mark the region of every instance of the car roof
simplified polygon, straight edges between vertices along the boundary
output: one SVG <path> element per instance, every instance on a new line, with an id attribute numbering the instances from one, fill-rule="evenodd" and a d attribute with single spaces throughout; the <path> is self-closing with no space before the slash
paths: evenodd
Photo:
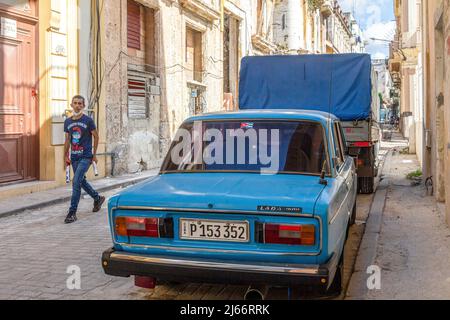
<path id="1" fill-rule="evenodd" d="M 219 120 L 263 120 L 267 119 L 274 120 L 306 120 L 326 123 L 330 120 L 334 121 L 338 121 L 338 118 L 334 115 L 326 112 L 307 110 L 281 110 L 283 109 L 271 110 L 266 109 L 264 110 L 251 110 L 228 112 L 220 112 L 208 113 L 191 117 L 184 122 L 206 121 Z"/>

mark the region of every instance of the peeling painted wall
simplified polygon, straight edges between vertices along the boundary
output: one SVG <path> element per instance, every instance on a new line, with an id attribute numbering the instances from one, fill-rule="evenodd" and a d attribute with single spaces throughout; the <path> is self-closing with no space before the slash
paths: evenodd
<path id="1" fill-rule="evenodd" d="M 185 58 L 186 52 L 186 28 L 190 27 L 202 33 L 203 71 L 202 87 L 204 91 L 204 112 L 218 111 L 222 109 L 223 86 L 222 37 L 220 29 L 220 20 L 210 21 L 181 6 L 178 1 L 166 0 L 143 0 L 138 2 L 155 10 L 156 71 L 160 85 L 160 96 L 155 96 L 150 106 L 148 119 L 130 119 L 128 115 L 127 92 L 127 66 L 130 60 L 127 44 L 127 1 L 105 0 L 104 11 L 104 38 L 108 46 L 104 50 L 104 58 L 106 62 L 106 76 L 104 86 L 104 96 L 107 118 L 107 151 L 117 153 L 115 168 L 115 174 L 134 172 L 143 169 L 158 168 L 173 136 L 181 123 L 192 114 L 190 103 L 190 92 Z M 219 11 L 219 1 L 213 1 L 213 10 Z"/>

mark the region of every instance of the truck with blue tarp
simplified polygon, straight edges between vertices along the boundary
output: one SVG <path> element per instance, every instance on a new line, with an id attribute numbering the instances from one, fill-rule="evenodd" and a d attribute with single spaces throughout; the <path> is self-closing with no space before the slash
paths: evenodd
<path id="1" fill-rule="evenodd" d="M 247 57 L 242 60 L 239 89 L 239 106 L 241 110 L 274 110 L 278 109 L 307 110 L 321 111 L 333 114 L 341 120 L 347 144 L 347 152 L 354 157 L 357 165 L 358 181 L 358 189 L 360 193 L 373 193 L 375 178 L 378 174 L 377 153 L 380 135 L 380 130 L 375 116 L 378 112 L 378 98 L 372 66 L 370 55 L 366 54 L 338 54 L 330 55 L 261 56 Z"/>

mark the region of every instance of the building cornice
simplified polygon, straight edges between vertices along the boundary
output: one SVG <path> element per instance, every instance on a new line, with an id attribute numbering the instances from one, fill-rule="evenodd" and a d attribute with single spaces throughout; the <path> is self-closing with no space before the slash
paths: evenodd
<path id="1" fill-rule="evenodd" d="M 39 19 L 36 17 L 32 15 L 14 10 L 9 9 L 6 5 L 0 4 L 0 12 L 2 15 L 2 17 L 10 18 L 29 23 L 36 24 L 38 23 Z"/>
<path id="2" fill-rule="evenodd" d="M 213 8 L 207 5 L 202 1 L 198 0 L 179 0 L 180 5 L 185 9 L 188 10 L 193 13 L 210 22 L 213 22 L 220 19 L 220 12 L 219 12 Z"/>

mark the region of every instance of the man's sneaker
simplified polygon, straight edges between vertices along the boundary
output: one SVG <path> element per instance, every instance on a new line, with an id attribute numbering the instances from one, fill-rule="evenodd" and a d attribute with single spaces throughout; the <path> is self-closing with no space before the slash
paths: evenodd
<path id="1" fill-rule="evenodd" d="M 102 206 L 106 199 L 104 196 L 100 196 L 99 199 L 94 201 L 94 205 L 93 212 L 97 212 L 101 210 Z"/>
<path id="2" fill-rule="evenodd" d="M 72 212 L 69 212 L 65 220 L 65 224 L 68 224 L 73 223 L 77 221 L 77 218 L 76 213 Z"/>

